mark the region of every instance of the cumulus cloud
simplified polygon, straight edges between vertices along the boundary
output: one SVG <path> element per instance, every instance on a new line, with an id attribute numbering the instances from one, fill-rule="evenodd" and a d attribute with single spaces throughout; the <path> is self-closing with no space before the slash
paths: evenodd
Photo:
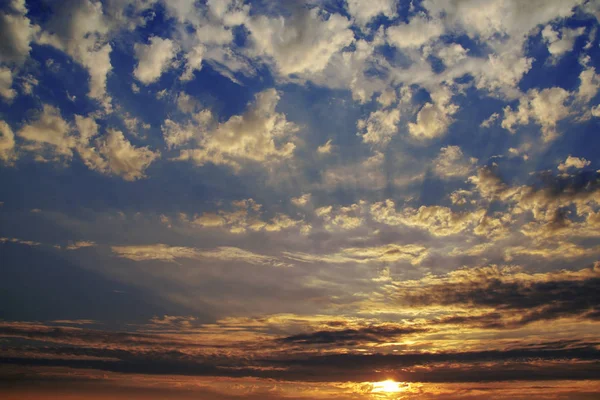
<path id="1" fill-rule="evenodd" d="M 392 109 L 386 110 L 380 110 L 372 112 L 367 119 L 362 119 L 357 122 L 357 126 L 362 137 L 365 143 L 370 143 L 374 145 L 384 146 L 389 143 L 392 137 L 397 133 L 398 129 L 397 125 L 400 119 L 400 109 Z"/>
<path id="2" fill-rule="evenodd" d="M 30 20 L 26 16 L 27 10 L 23 1 L 13 0 L 10 3 L 10 8 L 0 13 L 0 35 L 3 39 L 0 44 L 0 63 L 21 64 L 27 59 L 31 50 L 30 42 L 32 41 L 39 27 L 32 25 Z"/>
<path id="3" fill-rule="evenodd" d="M 311 193 L 307 193 L 295 198 L 291 199 L 292 204 L 293 204 L 299 207 L 302 207 L 308 204 L 311 200 Z"/>
<path id="4" fill-rule="evenodd" d="M 361 201 L 358 203 L 345 206 L 334 207 L 332 206 L 324 206 L 316 209 L 314 214 L 323 221 L 325 229 L 329 231 L 348 230 L 356 229 L 363 225 L 364 219 L 362 214 L 365 203 Z"/>
<path id="5" fill-rule="evenodd" d="M 161 128 L 165 142 L 168 148 L 174 148 L 179 147 L 185 144 L 190 141 L 193 137 L 195 132 L 195 128 L 192 124 L 182 125 L 175 122 L 169 119 L 166 119 L 161 127 Z"/>
<path id="6" fill-rule="evenodd" d="M 559 171 L 564 172 L 572 168 L 575 169 L 582 169 L 590 165 L 591 161 L 587 160 L 584 158 L 574 157 L 569 155 L 565 161 L 560 163 L 557 168 Z"/>
<path id="7" fill-rule="evenodd" d="M 443 136 L 453 121 L 452 115 L 458 111 L 458 106 L 451 103 L 452 93 L 446 88 L 443 87 L 431 94 L 432 102 L 424 105 L 417 114 L 417 118 L 415 123 L 408 123 L 409 134 L 413 137 L 419 140 L 424 140 L 437 138 Z"/>
<path id="8" fill-rule="evenodd" d="M 90 75 L 90 81 L 89 96 L 100 101 L 109 109 L 110 98 L 106 95 L 106 82 L 108 73 L 112 70 L 110 55 L 112 49 L 107 37 L 112 25 L 103 12 L 103 5 L 89 0 L 71 0 L 54 9 L 50 19 L 45 26 L 37 41 L 41 44 L 49 45 L 67 53 L 77 62 L 87 69 Z"/>
<path id="9" fill-rule="evenodd" d="M 75 128 L 63 118 L 57 108 L 46 104 L 35 120 L 25 125 L 17 132 L 17 136 L 25 140 L 24 150 L 35 152 L 39 160 L 46 160 L 47 154 L 54 160 L 70 161 L 75 151 L 79 154 L 83 162 L 91 169 L 104 173 L 117 175 L 126 180 L 134 180 L 144 177 L 144 172 L 150 164 L 160 156 L 159 152 L 152 151 L 147 147 L 136 148 L 124 136 L 122 132 L 112 129 L 108 129 L 106 134 L 98 137 L 98 126 L 93 118 L 79 116 L 75 115 Z"/>
<path id="10" fill-rule="evenodd" d="M 8 165 L 12 165 L 16 159 L 15 146 L 15 136 L 10 126 L 4 121 L 0 121 L 0 159 L 3 163 Z"/>
<path id="11" fill-rule="evenodd" d="M 400 48 L 414 48 L 422 46 L 431 40 L 440 36 L 444 31 L 443 23 L 436 19 L 429 19 L 423 15 L 419 15 L 410 19 L 409 23 L 392 26 L 386 29 L 386 36 L 389 43 Z"/>
<path id="12" fill-rule="evenodd" d="M 514 110 L 508 106 L 504 108 L 504 116 L 501 126 L 514 134 L 516 125 L 526 125 L 531 122 L 535 122 L 541 125 L 543 141 L 548 142 L 553 140 L 558 136 L 557 127 L 558 122 L 570 115 L 570 109 L 566 103 L 570 95 L 568 91 L 558 87 L 555 87 L 541 90 L 533 89 L 520 99 L 518 108 Z"/>
<path id="13" fill-rule="evenodd" d="M 566 53 L 572 50 L 577 37 L 581 36 L 586 31 L 583 27 L 574 29 L 564 28 L 559 31 L 555 31 L 551 25 L 547 25 L 542 31 L 542 37 L 547 44 L 549 52 L 554 59 L 557 59 Z"/>
<path id="14" fill-rule="evenodd" d="M 271 218 L 264 218 L 262 214 L 262 205 L 257 203 L 252 199 L 245 199 L 231 202 L 231 209 L 222 209 L 215 212 L 206 212 L 194 217 L 190 222 L 194 225 L 206 228 L 218 228 L 225 229 L 232 233 L 237 234 L 245 233 L 249 231 L 254 232 L 260 231 L 271 232 L 278 232 L 284 230 L 295 228 L 300 229 L 301 232 L 306 233 L 310 230 L 310 225 L 305 224 L 304 221 L 293 219 L 287 215 L 282 213 L 278 213 Z"/>
<path id="15" fill-rule="evenodd" d="M 191 160 L 200 165 L 211 163 L 218 165 L 227 165 L 239 171 L 243 162 L 250 162 L 266 163 L 292 157 L 295 147 L 291 135 L 299 129 L 294 123 L 287 121 L 285 114 L 276 112 L 276 107 L 280 99 L 279 93 L 273 89 L 269 89 L 256 95 L 253 103 L 249 104 L 245 114 L 237 115 L 209 130 L 200 133 L 197 139 L 198 148 L 181 150 L 179 160 Z"/>
<path id="16" fill-rule="evenodd" d="M 247 21 L 246 25 L 250 31 L 255 52 L 273 62 L 277 71 L 282 75 L 319 73 L 324 70 L 333 55 L 352 43 L 354 39 L 354 35 L 350 29 L 350 20 L 338 14 L 327 15 L 315 8 L 311 10 L 299 8 L 289 17 L 276 17 L 258 16 Z"/>
<path id="17" fill-rule="evenodd" d="M 434 170 L 437 175 L 444 178 L 449 178 L 462 177 L 468 175 L 473 168 L 473 164 L 477 161 L 473 159 L 467 160 L 459 146 L 447 146 L 440 149 L 440 152 L 438 156 L 434 161 Z"/>
<path id="18" fill-rule="evenodd" d="M 12 71 L 8 68 L 4 67 L 0 67 L 0 97 L 5 101 L 9 102 L 15 98 L 17 93 L 12 87 L 13 83 L 13 76 Z"/>
<path id="19" fill-rule="evenodd" d="M 134 47 L 135 55 L 138 63 L 133 73 L 136 78 L 141 82 L 145 84 L 149 84 L 157 81 L 163 73 L 171 67 L 171 63 L 177 52 L 177 48 L 172 40 L 154 36 L 149 39 L 149 44 L 144 44 L 136 43 Z"/>
<path id="20" fill-rule="evenodd" d="M 490 127 L 499 119 L 500 115 L 499 113 L 493 113 L 487 119 L 483 121 L 480 125 L 481 128 L 488 128 Z"/>
<path id="21" fill-rule="evenodd" d="M 322 154 L 323 155 L 327 154 L 331 154 L 333 147 L 332 143 L 332 139 L 329 139 L 327 142 L 322 145 L 318 146 L 317 151 L 318 154 Z"/>
<path id="22" fill-rule="evenodd" d="M 347 3 L 348 11 L 358 25 L 364 26 L 365 25 L 374 18 L 380 15 L 383 15 L 391 19 L 397 15 L 397 0 L 376 0 L 366 3 L 360 0 L 348 0 Z"/>
<path id="23" fill-rule="evenodd" d="M 72 157 L 75 144 L 75 139 L 70 135 L 71 129 L 70 125 L 62 117 L 57 107 L 45 104 L 35 120 L 24 126 L 17 132 L 17 135 L 27 141 L 26 149 L 36 151 L 42 153 L 43 150 L 48 150 L 55 156 Z"/>
<path id="24" fill-rule="evenodd" d="M 144 173 L 151 163 L 160 157 L 160 153 L 151 150 L 147 147 L 135 147 L 125 138 L 122 132 L 110 128 L 99 144 L 99 152 L 103 155 L 106 160 L 106 165 L 110 173 L 120 176 L 126 180 L 133 181 L 145 177 Z"/>
<path id="25" fill-rule="evenodd" d="M 485 214 L 485 210 L 477 210 L 473 212 L 455 212 L 448 207 L 440 206 L 420 206 L 419 208 L 407 207 L 398 212 L 394 201 L 389 199 L 385 201 L 372 204 L 370 208 L 371 217 L 377 222 L 384 224 L 393 226 L 402 225 L 419 228 L 424 230 L 435 236 L 446 236 L 456 234 L 464 231 L 475 226 L 482 218 Z"/>

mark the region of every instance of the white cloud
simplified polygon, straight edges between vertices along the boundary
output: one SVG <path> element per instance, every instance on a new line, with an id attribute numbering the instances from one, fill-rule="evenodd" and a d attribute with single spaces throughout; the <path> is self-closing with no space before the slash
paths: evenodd
<path id="1" fill-rule="evenodd" d="M 0 36 L 2 39 L 0 42 L 0 63 L 22 64 L 29 55 L 31 48 L 30 43 L 38 29 L 36 25 L 31 25 L 29 18 L 25 16 L 27 12 L 24 3 L 17 0 L 11 1 L 11 12 L 0 12 Z"/>
<path id="2" fill-rule="evenodd" d="M 166 119 L 163 124 L 161 128 L 165 142 L 168 149 L 179 147 L 190 141 L 194 135 L 194 126 L 190 124 L 185 125 L 181 125 L 169 119 Z"/>
<path id="3" fill-rule="evenodd" d="M 33 88 L 39 84 L 39 81 L 34 76 L 30 75 L 27 75 L 20 78 L 21 82 L 21 89 L 23 93 L 28 95 L 32 95 L 33 91 Z"/>
<path id="4" fill-rule="evenodd" d="M 0 96 L 6 101 L 11 101 L 16 95 L 16 90 L 12 89 L 13 79 L 12 73 L 10 69 L 5 67 L 0 67 Z"/>
<path id="5" fill-rule="evenodd" d="M 292 198 L 291 200 L 292 204 L 296 205 L 298 207 L 302 207 L 309 203 L 311 200 L 311 195 L 310 193 L 306 193 L 296 198 Z"/>
<path id="6" fill-rule="evenodd" d="M 5 122 L 0 120 L 0 160 L 4 163 L 8 165 L 12 165 L 16 158 L 15 147 L 15 137 L 13 132 L 9 125 Z"/>
<path id="7" fill-rule="evenodd" d="M 582 169 L 590 165 L 592 162 L 583 158 L 574 157 L 569 155 L 565 161 L 560 163 L 557 168 L 559 171 L 564 172 L 572 168 L 577 169 Z"/>
<path id="8" fill-rule="evenodd" d="M 186 61 L 185 65 L 185 69 L 183 73 L 180 78 L 183 81 L 188 81 L 192 79 L 195 71 L 200 71 L 202 67 L 202 63 L 204 59 L 205 49 L 204 45 L 198 45 L 193 47 L 190 51 L 186 53 L 185 57 Z"/>
<path id="9" fill-rule="evenodd" d="M 254 44 L 254 50 L 257 55 L 265 56 L 273 62 L 278 72 L 284 76 L 294 74 L 307 74 L 316 73 L 324 70 L 333 55 L 352 43 L 354 39 L 354 33 L 349 29 L 351 21 L 338 14 L 332 14 L 326 17 L 316 9 L 308 10 L 300 7 L 289 18 L 281 17 L 270 18 L 265 16 L 258 16 L 245 22 L 251 33 L 250 38 Z"/>
<path id="10" fill-rule="evenodd" d="M 452 95 L 449 89 L 442 87 L 436 91 L 431 93 L 432 103 L 426 103 L 421 109 L 417 115 L 416 123 L 409 123 L 408 127 L 410 135 L 419 140 L 439 138 L 447 132 L 448 127 L 452 124 L 453 120 L 451 116 L 458 111 L 458 106 L 451 103 L 451 99 Z"/>
<path id="11" fill-rule="evenodd" d="M 488 128 L 492 126 L 498 119 L 500 116 L 500 114 L 498 113 L 493 113 L 487 119 L 483 121 L 480 125 L 481 128 Z"/>
<path id="12" fill-rule="evenodd" d="M 25 147 L 27 150 L 41 152 L 49 150 L 52 155 L 62 157 L 71 158 L 73 154 L 73 149 L 76 143 L 74 138 L 70 135 L 71 127 L 62 117 L 59 110 L 51 105 L 45 104 L 42 110 L 34 121 L 24 126 L 17 132 L 17 136 L 22 138 L 29 142 Z"/>
<path id="13" fill-rule="evenodd" d="M 149 84 L 158 80 L 162 74 L 168 70 L 171 66 L 171 62 L 177 53 L 177 47 L 172 40 L 154 36 L 149 39 L 149 44 L 143 44 L 137 43 L 134 47 L 135 54 L 138 64 L 134 71 L 134 76 L 140 81 L 145 84 Z"/>
<path id="14" fill-rule="evenodd" d="M 567 17 L 573 14 L 573 7 L 583 2 L 579 0 L 532 0 L 525 2 L 518 0 L 488 0 L 483 2 L 479 0 L 462 0 L 450 2 L 439 0 L 424 0 L 423 5 L 434 18 L 444 15 L 446 22 L 458 29 L 464 30 L 471 38 L 491 39 L 498 35 L 515 37 L 521 39 L 534 28 L 556 18 Z"/>
<path id="15" fill-rule="evenodd" d="M 327 142 L 322 145 L 318 146 L 317 151 L 318 154 L 331 154 L 333 146 L 332 143 L 332 139 L 329 139 Z"/>
<path id="16" fill-rule="evenodd" d="M 437 55 L 442 61 L 446 66 L 451 67 L 466 59 L 467 57 L 468 50 L 464 48 L 459 44 L 454 43 L 452 44 L 443 46 L 437 53 Z"/>
<path id="17" fill-rule="evenodd" d="M 371 20 L 379 15 L 383 15 L 391 19 L 397 15 L 396 11 L 397 7 L 397 0 L 372 0 L 367 2 L 363 0 L 347 0 L 348 13 L 354 18 L 358 25 L 364 26 Z"/>
<path id="18" fill-rule="evenodd" d="M 445 178 L 465 177 L 473 168 L 473 159 L 469 160 L 466 159 L 460 147 L 455 146 L 442 147 L 438 156 L 434 161 L 434 172 L 439 176 Z"/>
<path id="19" fill-rule="evenodd" d="M 389 43 L 400 48 L 416 48 L 424 45 L 429 42 L 429 41 L 438 37 L 444 32 L 444 28 L 441 22 L 436 19 L 429 19 L 422 15 L 418 15 L 410 20 L 407 24 L 394 25 L 386 29 L 386 36 Z"/>
<path id="20" fill-rule="evenodd" d="M 392 108 L 388 110 L 378 110 L 371 113 L 367 119 L 358 121 L 357 126 L 359 130 L 359 134 L 362 134 L 363 142 L 381 146 L 385 146 L 398 131 L 397 125 L 400 120 L 400 110 Z"/>
<path id="21" fill-rule="evenodd" d="M 269 89 L 256 95 L 254 103 L 250 104 L 244 114 L 233 116 L 225 122 L 218 124 L 215 128 L 199 133 L 197 140 L 199 147 L 192 149 L 182 150 L 179 159 L 184 160 L 192 160 L 199 166 L 209 162 L 219 165 L 227 165 L 236 169 L 240 168 L 242 162 L 251 161 L 264 163 L 292 157 L 296 145 L 291 141 L 291 135 L 297 131 L 298 127 L 287 120 L 285 114 L 276 112 L 275 108 L 281 98 L 275 89 Z"/>
<path id="22" fill-rule="evenodd" d="M 559 31 L 554 30 L 551 25 L 547 25 L 542 31 L 542 37 L 547 44 L 549 53 L 553 56 L 554 59 L 557 59 L 566 53 L 572 50 L 576 39 L 586 31 L 583 27 L 575 29 L 564 28 Z"/>
<path id="23" fill-rule="evenodd" d="M 77 62 L 87 69 L 90 75 L 90 81 L 89 96 L 101 102 L 106 109 L 110 109 L 110 99 L 106 93 L 106 82 L 108 73 L 112 70 L 110 59 L 111 46 L 108 42 L 108 35 L 113 24 L 104 16 L 102 3 L 88 0 L 69 0 L 54 9 L 51 17 L 38 39 L 39 44 L 47 44 L 67 53 Z"/>
<path id="24" fill-rule="evenodd" d="M 526 125 L 531 122 L 535 122 L 542 126 L 542 137 L 545 142 L 553 141 L 558 135 L 556 128 L 557 123 L 561 120 L 567 117 L 570 113 L 570 109 L 565 103 L 571 94 L 564 89 L 557 87 L 542 90 L 532 89 L 520 99 L 518 108 L 515 111 L 508 106 L 504 109 L 504 118 L 502 122 L 502 127 L 513 133 L 515 132 L 515 125 Z"/>
<path id="25" fill-rule="evenodd" d="M 108 170 L 112 173 L 121 177 L 126 180 L 131 181 L 145 177 L 144 173 L 151 163 L 160 157 L 160 153 L 151 151 L 148 147 L 134 147 L 130 142 L 126 140 L 122 132 L 110 128 L 99 144 L 99 152 L 103 155 L 106 160 Z"/>
<path id="26" fill-rule="evenodd" d="M 576 97 L 578 101 L 586 103 L 590 101 L 597 93 L 600 88 L 600 75 L 596 74 L 595 68 L 587 66 L 587 59 L 583 59 L 583 64 L 586 68 L 580 73 L 580 85 L 576 93 Z"/>
<path id="27" fill-rule="evenodd" d="M 24 126 L 17 132 L 17 136 L 23 138 L 27 142 L 22 149 L 38 153 L 38 159 L 45 160 L 44 155 L 49 154 L 56 160 L 71 160 L 74 149 L 79 154 L 82 160 L 89 168 L 102 173 L 110 173 L 120 176 L 126 180 L 134 180 L 144 177 L 144 171 L 161 153 L 151 151 L 147 147 L 137 148 L 131 145 L 120 131 L 109 129 L 107 134 L 95 140 L 95 148 L 90 143 L 98 134 L 98 125 L 92 118 L 75 115 L 75 131 L 67 121 L 62 118 L 58 109 L 49 105 L 44 105 L 43 109 L 35 120 Z"/>

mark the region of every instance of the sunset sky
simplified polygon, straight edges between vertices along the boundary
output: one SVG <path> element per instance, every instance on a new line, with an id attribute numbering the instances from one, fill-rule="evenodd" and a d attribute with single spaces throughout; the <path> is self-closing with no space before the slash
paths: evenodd
<path id="1" fill-rule="evenodd" d="M 1 0 L 0 5 L 0 398 L 9 400 L 92 399 L 300 400 L 465 399 L 599 399 L 600 391 L 600 0 Z"/>

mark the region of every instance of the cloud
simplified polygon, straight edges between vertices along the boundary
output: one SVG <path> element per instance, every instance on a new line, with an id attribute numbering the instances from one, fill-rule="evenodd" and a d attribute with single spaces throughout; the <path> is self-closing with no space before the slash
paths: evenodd
<path id="1" fill-rule="evenodd" d="M 71 251 L 73 250 L 77 250 L 82 248 L 95 247 L 96 243 L 92 241 L 74 241 L 76 242 L 72 242 L 65 247 L 66 249 Z"/>
<path id="2" fill-rule="evenodd" d="M 380 189 L 386 186 L 387 180 L 384 170 L 385 155 L 379 151 L 374 151 L 371 156 L 355 163 L 351 163 L 343 165 L 335 165 L 322 171 L 322 177 L 323 185 L 326 189 L 331 190 L 338 188 L 356 188 L 372 190 Z"/>
<path id="3" fill-rule="evenodd" d="M 469 174 L 473 168 L 473 164 L 477 161 L 473 159 L 469 160 L 466 159 L 460 147 L 456 146 L 448 146 L 441 148 L 438 156 L 434 161 L 434 172 L 439 176 L 445 178 L 450 178 L 463 177 Z"/>
<path id="4" fill-rule="evenodd" d="M 4 100 L 9 102 L 13 100 L 17 95 L 16 90 L 12 89 L 13 81 L 13 77 L 12 73 L 10 69 L 5 67 L 0 67 L 0 96 Z"/>
<path id="5" fill-rule="evenodd" d="M 200 166 L 208 163 L 231 166 L 234 170 L 239 171 L 243 162 L 267 163 L 292 157 L 295 147 L 291 135 L 298 130 L 298 126 L 287 120 L 285 114 L 276 112 L 276 108 L 281 96 L 273 89 L 269 89 L 255 95 L 254 103 L 249 104 L 245 114 L 233 116 L 228 120 L 205 132 L 201 132 L 197 140 L 199 147 L 191 149 L 182 150 L 178 160 L 191 160 Z"/>
<path id="6" fill-rule="evenodd" d="M 317 153 L 323 155 L 327 154 L 331 154 L 333 147 L 332 143 L 332 139 L 329 139 L 327 142 L 322 145 L 318 146 L 317 151 Z"/>
<path id="7" fill-rule="evenodd" d="M 145 177 L 144 173 L 151 163 L 160 157 L 160 153 L 152 151 L 147 147 L 135 147 L 125 138 L 122 132 L 110 128 L 99 144 L 99 151 L 105 159 L 107 168 L 110 173 L 120 176 L 125 180 L 132 181 Z"/>
<path id="8" fill-rule="evenodd" d="M 391 325 L 385 325 L 365 327 L 354 329 L 330 330 L 325 330 L 294 335 L 279 339 L 282 342 L 303 345 L 340 345 L 338 346 L 370 343 L 381 343 L 398 340 L 396 338 L 418 333 L 423 333 L 425 329 L 406 326 L 398 326 L 390 324 Z"/>
<path id="9" fill-rule="evenodd" d="M 371 113 L 367 119 L 361 119 L 357 121 L 357 126 L 362 136 L 363 142 L 379 146 L 384 146 L 388 144 L 393 136 L 397 133 L 398 129 L 397 125 L 400 120 L 400 109 L 389 109 L 387 110 L 378 110 Z"/>
<path id="10" fill-rule="evenodd" d="M 292 204 L 296 205 L 298 207 L 302 207 L 308 204 L 311 200 L 311 195 L 310 193 L 306 193 L 296 198 L 292 198 L 291 200 Z"/>
<path id="11" fill-rule="evenodd" d="M 583 158 L 574 157 L 569 155 L 565 161 L 560 163 L 557 168 L 559 171 L 564 172 L 572 168 L 577 169 L 582 169 L 590 165 L 592 162 Z"/>
<path id="12" fill-rule="evenodd" d="M 472 227 L 478 223 L 485 214 L 485 210 L 477 210 L 473 212 L 455 212 L 448 207 L 440 206 L 421 206 L 417 209 L 408 206 L 398 213 L 396 210 L 395 202 L 389 199 L 383 202 L 378 202 L 371 205 L 370 212 L 373 220 L 380 223 L 393 226 L 402 225 L 419 228 L 424 230 L 435 236 L 446 236 L 456 234 Z"/>
<path id="13" fill-rule="evenodd" d="M 15 151 L 15 136 L 10 126 L 4 121 L 0 121 L 0 159 L 4 164 L 11 165 L 13 164 L 17 157 Z"/>
<path id="14" fill-rule="evenodd" d="M 90 75 L 90 81 L 89 96 L 101 102 L 105 108 L 110 109 L 110 99 L 106 93 L 106 82 L 108 73 L 112 70 L 110 55 L 112 48 L 108 41 L 108 37 L 112 24 L 104 14 L 102 3 L 98 3 L 87 0 L 70 0 L 59 7 L 54 8 L 50 18 L 37 39 L 38 43 L 52 46 L 67 53 L 77 62 L 87 69 Z"/>
<path id="15" fill-rule="evenodd" d="M 321 207 L 315 210 L 315 215 L 323 220 L 325 229 L 329 231 L 357 229 L 363 225 L 364 220 L 361 214 L 365 203 L 361 201 L 357 204 L 353 204 L 348 206 L 342 206 L 338 207 L 328 206 Z"/>
<path id="16" fill-rule="evenodd" d="M 75 146 L 75 139 L 70 135 L 71 127 L 62 117 L 58 108 L 44 103 L 42 110 L 35 120 L 23 126 L 16 135 L 30 143 L 24 147 L 28 150 L 40 152 L 42 155 L 44 150 L 49 150 L 51 154 L 57 157 L 64 157 L 71 158 L 73 154 L 72 150 Z"/>
<path id="17" fill-rule="evenodd" d="M 513 110 L 508 105 L 504 110 L 504 116 L 501 126 L 514 134 L 515 131 L 514 125 L 527 125 L 530 121 L 534 121 L 541 125 L 542 129 L 542 138 L 545 143 L 554 140 L 558 135 L 556 123 L 570 115 L 570 108 L 565 104 L 571 94 L 564 89 L 557 87 L 540 90 L 534 89 L 530 90 L 527 95 L 521 98 L 517 109 Z"/>
<path id="18" fill-rule="evenodd" d="M 347 3 L 348 11 L 359 26 L 364 26 L 375 17 L 382 15 L 392 19 L 397 15 L 396 8 L 397 10 L 397 0 L 374 0 L 368 4 L 358 0 L 348 0 Z"/>
<path id="19" fill-rule="evenodd" d="M 564 28 L 559 31 L 554 30 L 551 25 L 547 25 L 542 31 L 542 37 L 547 44 L 549 52 L 554 59 L 557 59 L 566 53 L 572 51 L 576 38 L 585 33 L 585 28 L 583 27 L 575 29 Z"/>
<path id="20" fill-rule="evenodd" d="M 389 43 L 400 48 L 416 48 L 422 46 L 443 34 L 444 30 L 443 24 L 438 19 L 429 19 L 422 15 L 418 15 L 412 18 L 409 22 L 405 24 L 395 25 L 386 29 L 386 36 Z"/>
<path id="21" fill-rule="evenodd" d="M 134 47 L 135 55 L 138 63 L 133 73 L 138 80 L 146 85 L 157 81 L 163 73 L 169 69 L 171 62 L 177 53 L 177 48 L 172 40 L 154 36 L 149 38 L 149 44 L 144 44 L 136 43 Z"/>
<path id="22" fill-rule="evenodd" d="M 334 264 L 355 263 L 370 263 L 374 262 L 391 263 L 402 261 L 406 261 L 413 265 L 418 265 L 427 257 L 428 253 L 427 249 L 423 246 L 410 244 L 406 245 L 388 244 L 386 245 L 359 248 L 357 247 L 345 248 L 336 253 L 319 255 L 297 252 L 284 252 L 283 254 L 292 260 L 307 263 L 330 263 Z"/>
<path id="23" fill-rule="evenodd" d="M 480 125 L 481 128 L 489 128 L 497 121 L 500 116 L 500 114 L 498 113 L 493 113 L 487 119 L 483 121 Z"/>
<path id="24" fill-rule="evenodd" d="M 92 146 L 91 141 L 98 135 L 98 125 L 92 118 L 75 115 L 75 131 L 72 125 L 65 121 L 57 108 L 46 104 L 35 120 L 24 126 L 17 132 L 17 136 L 29 142 L 22 147 L 26 150 L 36 152 L 38 158 L 45 162 L 45 155 L 50 154 L 54 160 L 70 160 L 75 149 L 88 168 L 103 173 L 116 175 L 130 181 L 145 177 L 144 172 L 152 162 L 160 156 L 160 152 L 153 152 L 147 147 L 134 147 L 124 136 L 122 132 L 112 129 L 108 129 L 106 134 L 94 140 L 96 147 Z"/>
<path id="25" fill-rule="evenodd" d="M 502 318 L 493 323 L 497 325 L 519 326 L 542 320 L 551 320 L 563 317 L 588 316 L 593 319 L 600 304 L 597 293 L 600 282 L 600 267 L 597 263 L 592 267 L 576 271 L 567 270 L 543 273 L 528 273 L 515 268 L 486 267 L 457 270 L 441 276 L 429 275 L 418 281 L 406 281 L 395 284 L 395 294 L 397 301 L 408 306 L 450 306 L 455 305 L 469 308 L 494 309 Z"/>
<path id="26" fill-rule="evenodd" d="M 291 264 L 278 260 L 277 258 L 258 254 L 235 247 L 222 246 L 215 249 L 203 250 L 188 247 L 170 246 L 163 244 L 153 244 L 151 245 L 125 246 L 112 246 L 111 249 L 117 256 L 135 261 L 159 261 L 174 262 L 178 259 L 214 259 L 224 261 L 239 261 L 257 265 L 265 265 L 277 267 L 289 267 Z"/>
<path id="27" fill-rule="evenodd" d="M 166 119 L 161 127 L 161 128 L 166 145 L 167 143 L 167 148 L 173 148 L 180 147 L 190 141 L 194 136 L 196 129 L 192 124 L 181 125 L 169 119 Z"/>
<path id="28" fill-rule="evenodd" d="M 15 64 L 19 65 L 23 64 L 28 57 L 31 50 L 30 42 L 32 41 L 39 27 L 32 25 L 30 20 L 26 17 L 27 11 L 24 2 L 17 0 L 13 0 L 9 2 L 11 7 L 0 14 L 0 35 L 3 39 L 0 44 L 0 63 Z"/>
<path id="29" fill-rule="evenodd" d="M 431 94 L 432 102 L 424 105 L 418 112 L 416 122 L 408 124 L 409 134 L 416 139 L 423 140 L 434 139 L 443 136 L 447 131 L 448 127 L 452 124 L 453 120 L 451 116 L 458 111 L 458 106 L 451 103 L 451 92 L 446 88 L 443 87 Z"/>
<path id="30" fill-rule="evenodd" d="M 42 243 L 38 242 L 27 240 L 23 240 L 18 238 L 14 238 L 0 237 L 0 243 L 14 243 L 29 246 L 40 246 L 41 244 Z"/>
<path id="31" fill-rule="evenodd" d="M 246 21 L 246 25 L 250 32 L 250 37 L 257 55 L 264 56 L 267 60 L 271 60 L 279 74 L 283 76 L 295 74 L 311 74 L 323 71 L 334 54 L 351 44 L 354 40 L 354 35 L 350 28 L 350 20 L 338 14 L 328 14 L 315 9 L 309 10 L 299 6 L 290 17 L 275 17 L 257 16 Z"/>
<path id="32" fill-rule="evenodd" d="M 277 213 L 270 219 L 264 219 L 262 215 L 262 205 L 257 203 L 251 199 L 230 202 L 233 209 L 232 211 L 220 210 L 216 213 L 210 212 L 206 212 L 194 217 L 190 222 L 191 224 L 205 228 L 220 228 L 227 229 L 229 232 L 237 234 L 245 233 L 249 231 L 254 232 L 260 231 L 273 232 L 297 228 L 304 232 L 310 231 L 310 226 L 300 220 L 291 219 L 287 214 Z"/>

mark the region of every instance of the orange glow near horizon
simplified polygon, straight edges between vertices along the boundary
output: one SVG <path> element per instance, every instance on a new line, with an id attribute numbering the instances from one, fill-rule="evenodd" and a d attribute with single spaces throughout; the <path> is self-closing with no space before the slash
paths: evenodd
<path id="1" fill-rule="evenodd" d="M 384 381 L 378 382 L 374 382 L 372 392 L 375 393 L 384 393 L 382 394 L 391 393 L 398 393 L 404 391 L 405 389 L 401 383 L 390 379 Z"/>

